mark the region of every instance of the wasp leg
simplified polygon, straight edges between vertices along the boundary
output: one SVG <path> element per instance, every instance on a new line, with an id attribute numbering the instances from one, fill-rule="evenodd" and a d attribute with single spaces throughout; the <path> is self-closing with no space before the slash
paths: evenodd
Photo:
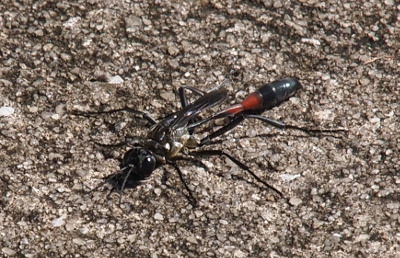
<path id="1" fill-rule="evenodd" d="M 94 143 L 97 145 L 101 147 L 110 148 L 116 148 L 124 146 L 129 144 L 129 142 L 125 140 L 125 141 L 120 142 L 115 144 L 104 144 L 96 142 Z"/>
<path id="2" fill-rule="evenodd" d="M 178 91 L 179 91 L 179 95 L 181 103 L 182 108 L 186 107 L 188 104 L 187 96 L 185 92 L 185 90 L 189 90 L 195 93 L 200 96 L 204 95 L 204 92 L 196 88 L 189 86 L 183 86 L 181 87 L 180 87 Z"/>
<path id="3" fill-rule="evenodd" d="M 129 169 L 128 165 L 127 167 L 122 168 L 118 173 L 108 176 L 104 177 L 103 179 L 104 181 L 102 182 L 94 188 L 89 191 L 87 191 L 88 194 L 97 190 L 104 185 L 111 182 L 118 177 L 125 173 L 127 169 Z M 112 191 L 117 190 L 121 193 L 124 189 L 125 185 L 119 189 L 118 190 L 118 184 L 116 181 L 115 183 L 111 183 L 113 184 L 113 188 Z M 128 175 L 124 177 L 124 182 L 126 177 L 127 178 L 130 176 Z M 127 173 L 130 174 L 130 172 Z M 115 187 L 116 185 L 117 187 Z"/>
<path id="4" fill-rule="evenodd" d="M 139 119 L 143 119 L 147 121 L 150 125 L 150 126 L 156 124 L 157 122 L 150 116 L 146 113 L 141 111 L 136 110 L 132 108 L 126 107 L 123 108 L 110 110 L 105 111 L 89 112 L 71 112 L 72 115 L 88 117 L 91 117 L 96 115 L 105 114 L 111 114 L 121 112 L 128 112 L 134 114 Z"/>
<path id="5" fill-rule="evenodd" d="M 249 167 L 234 157 L 227 153 L 221 150 L 203 150 L 201 151 L 194 151 L 190 153 L 191 155 L 198 156 L 224 156 L 231 160 L 233 162 L 242 169 L 248 173 L 258 182 L 262 184 L 266 187 L 272 190 L 276 193 L 282 198 L 284 197 L 281 191 L 278 190 L 278 189 L 259 178 L 255 173 L 251 171 Z"/>
<path id="6" fill-rule="evenodd" d="M 243 114 L 244 118 L 251 118 L 260 120 L 265 123 L 280 129 L 288 129 L 300 131 L 304 132 L 312 136 L 330 136 L 334 137 L 336 136 L 330 134 L 337 133 L 346 133 L 347 131 L 348 130 L 340 129 L 314 129 L 299 127 L 291 125 L 288 125 L 280 121 L 274 120 L 260 115 L 248 114 Z M 329 135 L 323 133 L 330 133 Z"/>
<path id="7" fill-rule="evenodd" d="M 200 142 L 199 146 L 201 146 L 205 145 L 209 143 L 209 141 L 222 135 L 231 130 L 241 123 L 245 118 L 243 115 L 239 115 L 235 117 L 234 117 L 229 123 L 215 131 L 200 140 Z"/>
<path id="8" fill-rule="evenodd" d="M 180 168 L 176 164 L 172 162 L 168 162 L 168 164 L 175 168 L 175 169 L 178 173 L 180 179 L 189 195 L 190 196 L 185 195 L 185 196 L 189 202 L 193 207 L 196 207 L 197 205 L 197 201 L 194 197 L 191 190 L 190 189 Z"/>
<path id="9" fill-rule="evenodd" d="M 182 108 L 184 108 L 189 104 L 185 92 L 185 90 L 189 90 L 195 93 L 200 96 L 203 96 L 206 92 L 200 90 L 196 88 L 188 86 L 184 86 L 179 88 L 179 94 Z M 188 129 L 190 134 L 192 135 L 194 131 L 194 128 L 215 118 L 216 117 L 212 116 L 206 119 L 201 119 L 201 118 L 197 116 L 189 121 L 187 129 Z M 225 79 L 221 84 L 215 87 L 209 91 L 208 92 L 212 91 L 217 90 L 226 86 L 226 84 L 230 81 L 229 79 Z"/>
<path id="10" fill-rule="evenodd" d="M 275 120 L 259 115 L 249 114 L 243 113 L 245 114 L 239 114 L 233 117 L 230 122 L 222 127 L 203 138 L 200 142 L 199 146 L 201 146 L 209 143 L 211 140 L 220 136 L 231 130 L 241 123 L 244 120 L 250 118 L 261 120 L 262 122 L 280 129 L 288 129 L 300 131 L 304 132 L 312 136 L 323 136 L 321 137 L 327 136 L 339 138 L 331 134 L 338 133 L 346 133 L 348 130 L 340 129 L 312 129 L 294 126 L 292 125 L 288 125 L 280 121 Z M 195 124 L 203 123 L 201 121 Z M 210 119 L 204 119 L 207 120 L 212 120 Z"/>

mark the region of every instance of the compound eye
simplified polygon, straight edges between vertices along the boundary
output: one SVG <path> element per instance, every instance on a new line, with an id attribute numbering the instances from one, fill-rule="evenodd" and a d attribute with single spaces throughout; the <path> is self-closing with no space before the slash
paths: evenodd
<path id="1" fill-rule="evenodd" d="M 125 153 L 123 158 L 122 163 L 123 167 L 134 166 L 136 167 L 138 164 L 137 153 L 136 149 L 131 149 Z"/>
<path id="2" fill-rule="evenodd" d="M 143 156 L 142 157 L 140 166 L 140 170 L 141 170 L 143 174 L 148 175 L 150 175 L 154 170 L 156 165 L 156 161 L 154 156 L 151 153 Z"/>

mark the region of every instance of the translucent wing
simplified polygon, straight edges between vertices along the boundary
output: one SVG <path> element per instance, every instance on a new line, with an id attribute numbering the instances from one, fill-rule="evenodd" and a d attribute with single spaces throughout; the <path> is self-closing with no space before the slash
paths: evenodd
<path id="1" fill-rule="evenodd" d="M 220 89 L 207 93 L 195 101 L 176 113 L 176 116 L 170 125 L 170 129 L 175 129 L 187 125 L 188 122 L 195 117 L 204 110 L 215 106 L 219 104 L 224 100 L 225 100 L 227 96 L 227 92 L 224 88 L 220 88 Z"/>

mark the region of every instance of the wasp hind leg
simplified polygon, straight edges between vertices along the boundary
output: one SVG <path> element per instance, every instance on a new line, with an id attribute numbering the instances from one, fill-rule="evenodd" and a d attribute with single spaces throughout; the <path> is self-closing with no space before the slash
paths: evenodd
<path id="1" fill-rule="evenodd" d="M 252 171 L 251 171 L 249 167 L 234 157 L 227 153 L 221 150 L 204 150 L 200 151 L 195 151 L 190 153 L 191 155 L 198 156 L 224 156 L 226 157 L 238 166 L 245 171 L 258 182 L 265 186 L 266 187 L 274 191 L 281 198 L 285 197 L 284 196 L 282 192 L 273 186 L 269 184 L 261 179 Z"/>

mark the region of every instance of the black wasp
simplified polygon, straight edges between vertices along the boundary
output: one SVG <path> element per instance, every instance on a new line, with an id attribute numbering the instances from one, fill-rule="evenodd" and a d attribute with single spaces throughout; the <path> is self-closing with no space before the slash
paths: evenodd
<path id="1" fill-rule="evenodd" d="M 176 162 L 178 160 L 198 160 L 193 157 L 222 155 L 226 157 L 252 176 L 255 180 L 276 193 L 279 197 L 283 197 L 281 191 L 261 179 L 244 164 L 234 157 L 221 150 L 192 150 L 210 143 L 210 141 L 233 129 L 244 120 L 250 118 L 260 120 L 277 128 L 288 128 L 303 131 L 307 133 L 336 132 L 343 130 L 313 130 L 287 125 L 281 122 L 264 117 L 261 113 L 279 105 L 294 95 L 303 86 L 296 78 L 285 78 L 265 85 L 247 96 L 242 102 L 228 107 L 206 118 L 201 118 L 200 113 L 222 103 L 227 97 L 227 90 L 222 85 L 216 89 L 206 93 L 192 87 L 180 87 L 179 92 L 182 109 L 165 117 L 159 123 L 145 113 L 127 107 L 125 108 L 107 111 L 86 113 L 87 114 L 100 114 L 127 111 L 136 115 L 140 118 L 148 121 L 150 127 L 146 137 L 135 142 L 134 147 L 126 152 L 122 160 L 120 172 L 108 177 L 104 183 L 114 180 L 122 192 L 127 186 L 131 187 L 139 185 L 141 181 L 147 179 L 155 169 L 164 164 L 168 164 L 175 168 L 183 184 L 189 195 L 188 199 L 192 205 L 196 205 L 196 200 L 187 184 L 183 174 Z M 200 138 L 196 132 L 203 124 L 219 118 L 227 118 L 229 122 L 215 130 L 209 130 L 204 137 Z M 189 90 L 201 97 L 189 104 L 184 90 Z"/>

